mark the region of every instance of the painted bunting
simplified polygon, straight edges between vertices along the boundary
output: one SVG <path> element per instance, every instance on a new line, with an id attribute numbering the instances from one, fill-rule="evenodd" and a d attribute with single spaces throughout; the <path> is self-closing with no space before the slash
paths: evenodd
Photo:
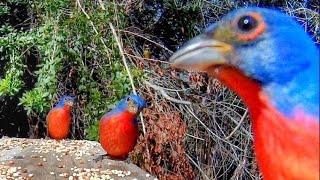
<path id="1" fill-rule="evenodd" d="M 128 153 L 133 150 L 137 140 L 139 133 L 137 118 L 138 115 L 145 106 L 145 101 L 137 95 L 132 94 L 128 95 L 121 100 L 117 106 L 102 117 L 99 124 L 99 133 L 100 143 L 103 148 L 107 153 L 110 158 L 120 159 L 124 159 L 128 157 Z"/>
<path id="2" fill-rule="evenodd" d="M 74 101 L 74 98 L 66 95 L 60 98 L 58 103 L 55 107 L 50 110 L 47 116 L 47 129 L 49 137 L 58 140 L 64 139 L 68 136 L 69 132 L 69 128 L 71 123 L 70 110 L 73 105 Z"/>
<path id="3" fill-rule="evenodd" d="M 295 20 L 280 11 L 265 8 L 247 7 L 234 10 L 226 15 L 219 21 L 208 27 L 204 33 L 194 38 L 171 57 L 172 67 L 188 70 L 203 71 L 218 79 L 234 91 L 243 99 L 249 110 L 253 129 L 254 141 L 254 148 L 259 167 L 264 179 L 319 179 L 319 56 L 319 51 L 310 37 Z"/>

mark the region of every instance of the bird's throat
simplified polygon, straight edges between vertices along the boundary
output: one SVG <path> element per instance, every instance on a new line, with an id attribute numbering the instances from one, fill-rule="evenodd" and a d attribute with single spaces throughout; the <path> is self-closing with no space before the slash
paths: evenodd
<path id="1" fill-rule="evenodd" d="M 214 67 L 207 71 L 211 76 L 215 77 L 228 87 L 239 95 L 243 100 L 250 110 L 255 108 L 253 107 L 257 107 L 258 100 L 261 95 L 261 87 L 258 82 L 255 81 L 246 76 L 241 72 L 238 70 L 234 68 L 229 66 L 220 65 Z"/>
<path id="2" fill-rule="evenodd" d="M 68 105 L 64 105 L 66 106 L 63 106 L 63 109 L 67 112 L 69 112 L 71 108 L 72 107 Z"/>
<path id="3" fill-rule="evenodd" d="M 246 76 L 236 69 L 225 66 L 217 66 L 210 70 L 209 74 L 217 78 L 240 96 L 249 109 L 253 129 L 255 150 L 257 157 L 260 169 L 263 173 L 265 179 L 316 179 L 319 175 L 318 166 L 319 168 L 319 134 L 319 123 L 311 117 L 306 116 L 303 112 L 296 114 L 295 118 L 290 120 L 286 117 L 273 106 L 271 104 L 268 97 L 264 92 L 258 82 L 256 82 Z M 312 148 L 306 148 L 306 145 L 310 146 Z M 270 158 L 272 156 L 275 158 Z"/>

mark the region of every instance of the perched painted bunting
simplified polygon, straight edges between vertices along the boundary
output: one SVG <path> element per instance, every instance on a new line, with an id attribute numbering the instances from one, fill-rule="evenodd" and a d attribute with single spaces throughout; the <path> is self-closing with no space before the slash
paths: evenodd
<path id="1" fill-rule="evenodd" d="M 120 159 L 124 159 L 128 157 L 128 153 L 133 150 L 137 140 L 139 133 L 137 118 L 138 115 L 145 106 L 145 101 L 137 95 L 132 94 L 123 98 L 116 107 L 103 116 L 100 121 L 99 128 L 100 143 L 104 150 L 108 153 L 107 155 L 111 158 Z"/>
<path id="2" fill-rule="evenodd" d="M 70 124 L 71 122 L 70 113 L 70 109 L 73 105 L 74 101 L 74 98 L 66 95 L 60 98 L 58 103 L 54 108 L 50 110 L 47 116 L 47 125 L 48 135 L 52 138 L 58 140 L 64 139 L 68 136 Z"/>
<path id="3" fill-rule="evenodd" d="M 235 10 L 227 14 L 218 22 L 212 25 L 202 34 L 194 38 L 171 57 L 172 67 L 189 70 L 203 71 L 217 78 L 238 94 L 244 101 L 248 107 L 250 114 L 253 128 L 254 140 L 254 148 L 259 167 L 264 179 L 319 179 L 319 56 L 319 50 L 297 22 L 285 14 L 275 10 L 253 7 L 248 7 Z"/>

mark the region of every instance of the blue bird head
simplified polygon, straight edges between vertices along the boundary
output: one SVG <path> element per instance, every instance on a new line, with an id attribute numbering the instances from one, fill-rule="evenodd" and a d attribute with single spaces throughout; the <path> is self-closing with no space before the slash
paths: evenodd
<path id="1" fill-rule="evenodd" d="M 109 120 L 109 118 L 120 113 L 127 111 L 134 115 L 134 117 L 133 119 L 129 119 L 127 120 L 131 120 L 133 124 L 137 125 L 137 122 L 136 117 L 142 110 L 146 105 L 145 101 L 140 97 L 136 95 L 132 94 L 125 96 L 118 104 L 116 107 L 104 115 L 101 119 L 101 121 L 105 121 L 104 122 Z"/>
<path id="2" fill-rule="evenodd" d="M 125 96 L 119 103 L 115 108 L 115 109 L 122 111 L 127 110 L 131 113 L 134 114 L 138 114 L 146 105 L 145 101 L 140 97 L 134 94 L 132 94 Z"/>
<path id="3" fill-rule="evenodd" d="M 299 24 L 293 19 L 287 15 L 279 11 L 265 8 L 250 7 L 248 8 L 240 8 L 229 13 L 221 19 L 221 21 L 211 26 L 206 30 L 206 34 L 210 36 L 215 37 L 219 40 L 230 45 L 232 53 L 228 54 L 226 58 L 230 59 L 230 64 L 238 68 L 247 75 L 258 81 L 263 85 L 268 85 L 274 83 L 283 84 L 292 80 L 296 74 L 310 70 L 314 74 L 319 72 L 319 51 L 309 36 Z"/>
<path id="4" fill-rule="evenodd" d="M 170 58 L 173 67 L 177 67 L 181 69 L 188 69 L 211 72 L 217 71 L 219 67 L 229 67 L 237 69 L 244 75 L 257 82 L 262 88 L 274 105 L 285 114 L 292 115 L 297 107 L 312 115 L 319 116 L 319 51 L 309 36 L 299 24 L 287 15 L 277 10 L 254 7 L 246 7 L 234 10 L 222 17 L 220 21 L 215 23 L 207 28 L 204 33 L 194 38 L 178 51 Z"/>
<path id="5" fill-rule="evenodd" d="M 54 108 L 60 108 L 66 106 L 66 105 L 72 107 L 74 103 L 74 97 L 67 95 L 62 96 L 59 100 L 58 103 Z"/>

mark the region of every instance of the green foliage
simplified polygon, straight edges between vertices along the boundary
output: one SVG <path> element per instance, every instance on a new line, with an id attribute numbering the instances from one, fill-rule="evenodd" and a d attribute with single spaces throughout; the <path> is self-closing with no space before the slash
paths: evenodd
<path id="1" fill-rule="evenodd" d="M 42 26 L 35 32 L 38 42 L 34 47 L 38 50 L 41 61 L 38 66 L 39 70 L 34 73 L 38 76 L 36 85 L 35 83 L 35 88 L 25 93 L 20 100 L 20 104 L 24 106 L 24 109 L 28 112 L 34 111 L 37 113 L 41 113 L 48 110 L 50 100 L 57 91 L 57 76 L 62 67 L 62 62 L 63 56 L 61 52 L 62 50 L 63 38 L 64 40 L 63 34 L 59 34 L 57 29 L 55 29 L 55 21 L 47 21 L 47 23 Z"/>
<path id="2" fill-rule="evenodd" d="M 0 34 L 5 34 L 0 40 L 0 53 L 4 53 L 3 54 L 0 59 L 0 60 L 7 62 L 4 69 L 5 73 L 4 79 L 0 79 L 0 96 L 8 95 L 12 96 L 19 92 L 22 87 L 23 83 L 21 79 L 23 74 L 25 65 L 23 63 L 23 58 L 24 54 L 27 50 L 25 48 L 32 45 L 33 38 L 28 36 L 30 35 L 24 32 L 20 33 L 16 31 L 13 27 L 5 23 L 0 29 Z"/>
<path id="3" fill-rule="evenodd" d="M 12 57 L 11 56 L 9 67 L 10 65 L 10 69 L 6 72 L 4 79 L 0 79 L 0 96 L 7 95 L 11 96 L 15 95 L 19 91 L 22 86 L 22 82 L 21 79 L 23 72 L 21 69 L 21 64 L 18 65 L 18 64 L 13 63 L 13 61 L 17 61 L 20 59 L 15 59 Z"/>
<path id="4" fill-rule="evenodd" d="M 2 2 L 0 2 L 0 16 L 3 15 L 10 13 L 9 12 L 9 7 L 7 6 Z"/>
<path id="5" fill-rule="evenodd" d="M 164 3 L 164 5 L 166 8 L 174 10 L 174 11 L 179 10 L 184 13 L 196 12 L 200 13 L 203 9 L 204 5 L 205 7 L 205 2 L 203 1 L 194 0 L 190 1 L 173 0 L 165 0 Z"/>
<path id="6" fill-rule="evenodd" d="M 99 121 L 96 121 L 86 129 L 86 139 L 93 141 L 98 141 L 99 139 Z"/>
<path id="7" fill-rule="evenodd" d="M 109 87 L 107 88 L 111 91 L 115 92 L 115 94 L 116 96 L 111 97 L 114 99 L 110 99 L 111 101 L 116 103 L 117 100 L 121 99 L 131 91 L 131 86 L 129 77 L 127 72 L 124 68 L 122 64 L 118 62 L 116 62 L 111 65 L 112 72 L 111 73 L 111 83 Z M 137 84 L 138 80 L 143 77 L 143 71 L 140 70 L 136 68 L 133 68 L 131 73 L 135 79 L 136 86 Z"/>
<path id="8" fill-rule="evenodd" d="M 27 113 L 29 116 L 31 113 L 32 112 L 42 112 L 50 107 L 48 103 L 49 93 L 50 92 L 44 92 L 42 91 L 38 88 L 35 89 L 24 94 L 22 98 L 20 100 L 20 104 L 18 105 L 22 105 L 24 106 Z"/>

